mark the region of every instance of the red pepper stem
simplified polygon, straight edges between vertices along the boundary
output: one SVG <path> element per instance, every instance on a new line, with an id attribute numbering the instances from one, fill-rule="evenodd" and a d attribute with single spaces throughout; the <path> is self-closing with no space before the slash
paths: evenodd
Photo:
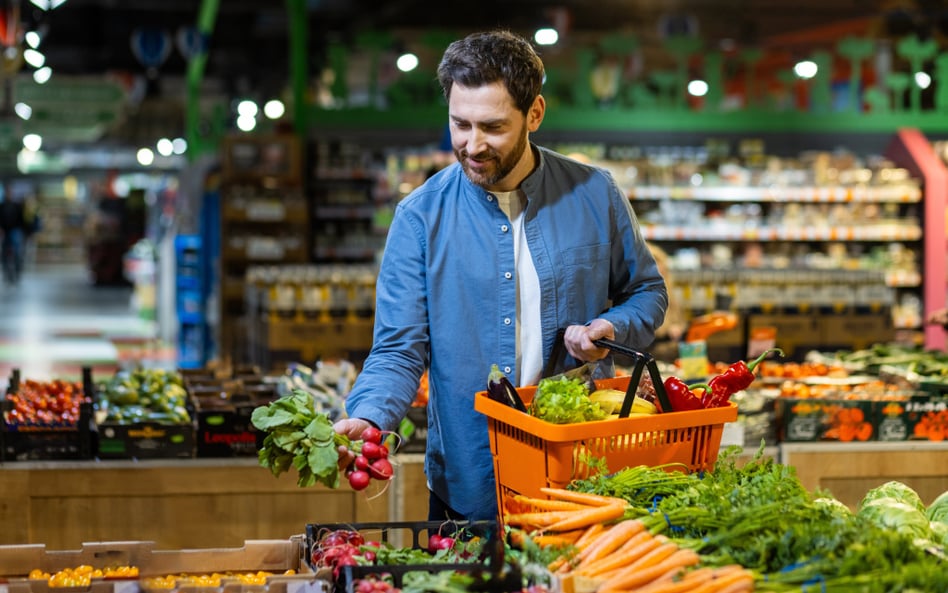
<path id="1" fill-rule="evenodd" d="M 756 366 L 762 362 L 769 354 L 775 352 L 782 356 L 784 355 L 783 351 L 779 348 L 772 348 L 765 351 L 757 358 L 746 365 L 749 371 L 753 372 Z"/>

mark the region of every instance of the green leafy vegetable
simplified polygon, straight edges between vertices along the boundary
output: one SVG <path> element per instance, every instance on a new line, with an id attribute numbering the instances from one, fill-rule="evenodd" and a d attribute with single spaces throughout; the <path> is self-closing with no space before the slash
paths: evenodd
<path id="1" fill-rule="evenodd" d="M 925 512 L 925 505 L 915 490 L 903 483 L 898 481 L 889 481 L 877 487 L 870 489 L 864 496 L 860 504 L 860 508 L 872 502 L 881 498 L 891 498 L 915 508 L 921 511 Z"/>
<path id="2" fill-rule="evenodd" d="M 307 487 L 320 483 L 332 488 L 339 487 L 338 445 L 350 446 L 349 438 L 335 433 L 328 415 L 316 411 L 311 393 L 301 390 L 295 390 L 268 404 L 255 408 L 251 417 L 252 424 L 267 434 L 257 455 L 261 466 L 269 468 L 275 477 L 293 468 L 298 471 L 298 486 Z"/>
<path id="3" fill-rule="evenodd" d="M 878 526 L 919 538 L 931 539 L 932 535 L 928 520 L 924 513 L 917 508 L 893 498 L 882 497 L 874 500 L 861 506 L 857 514 Z"/>
<path id="4" fill-rule="evenodd" d="M 565 424 L 601 420 L 608 416 L 598 405 L 589 399 L 589 390 L 582 380 L 560 376 L 556 378 L 543 379 L 539 382 L 536 393 L 528 409 L 528 413 L 545 421 L 556 424 Z"/>
<path id="5" fill-rule="evenodd" d="M 948 491 L 945 491 L 934 500 L 929 506 L 926 511 L 927 518 L 931 521 L 935 521 L 948 524 Z"/>

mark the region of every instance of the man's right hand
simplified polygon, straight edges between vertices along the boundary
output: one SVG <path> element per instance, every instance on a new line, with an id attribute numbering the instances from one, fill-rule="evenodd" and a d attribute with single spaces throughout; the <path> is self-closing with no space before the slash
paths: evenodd
<path id="1" fill-rule="evenodd" d="M 366 420 L 359 418 L 345 418 L 334 423 L 333 427 L 336 433 L 346 436 L 352 440 L 358 440 L 362 438 L 363 431 L 373 425 Z M 355 460 L 355 454 L 344 446 L 338 446 L 339 462 L 339 468 L 342 469 L 349 466 Z"/>

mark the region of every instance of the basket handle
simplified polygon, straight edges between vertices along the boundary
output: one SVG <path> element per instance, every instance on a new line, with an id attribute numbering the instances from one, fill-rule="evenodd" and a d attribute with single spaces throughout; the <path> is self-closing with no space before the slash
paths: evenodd
<path id="1" fill-rule="evenodd" d="M 627 346 L 609 339 L 603 338 L 591 341 L 598 347 L 605 348 L 633 359 L 635 362 L 626 395 L 619 413 L 619 418 L 626 418 L 630 412 L 638 385 L 644 370 L 648 370 L 662 412 L 674 411 L 665 390 L 663 382 L 654 359 L 651 355 L 637 351 Z"/>

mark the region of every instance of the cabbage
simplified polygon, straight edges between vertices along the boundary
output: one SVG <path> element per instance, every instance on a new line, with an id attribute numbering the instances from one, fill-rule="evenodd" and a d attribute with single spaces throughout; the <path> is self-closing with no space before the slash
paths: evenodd
<path id="1" fill-rule="evenodd" d="M 928 519 L 922 511 L 910 505 L 893 498 L 882 497 L 871 501 L 861 506 L 857 513 L 857 515 L 882 528 L 895 531 L 915 538 L 932 539 L 933 536 Z"/>
<path id="2" fill-rule="evenodd" d="M 937 521 L 930 521 L 930 528 L 933 535 L 932 539 L 937 543 L 945 547 L 948 547 L 948 523 L 944 523 Z"/>
<path id="3" fill-rule="evenodd" d="M 925 512 L 930 521 L 936 521 L 944 524 L 948 524 L 948 491 L 945 491 L 935 499 Z"/>
<path id="4" fill-rule="evenodd" d="M 881 498 L 892 498 L 915 508 L 923 512 L 926 510 L 925 505 L 915 490 L 903 483 L 898 481 L 890 481 L 868 491 L 860 503 L 860 508 L 868 503 Z"/>
<path id="5" fill-rule="evenodd" d="M 826 510 L 831 514 L 835 516 L 848 516 L 852 514 L 851 509 L 839 500 L 831 497 L 820 497 L 813 500 L 814 505 L 818 507 Z"/>

